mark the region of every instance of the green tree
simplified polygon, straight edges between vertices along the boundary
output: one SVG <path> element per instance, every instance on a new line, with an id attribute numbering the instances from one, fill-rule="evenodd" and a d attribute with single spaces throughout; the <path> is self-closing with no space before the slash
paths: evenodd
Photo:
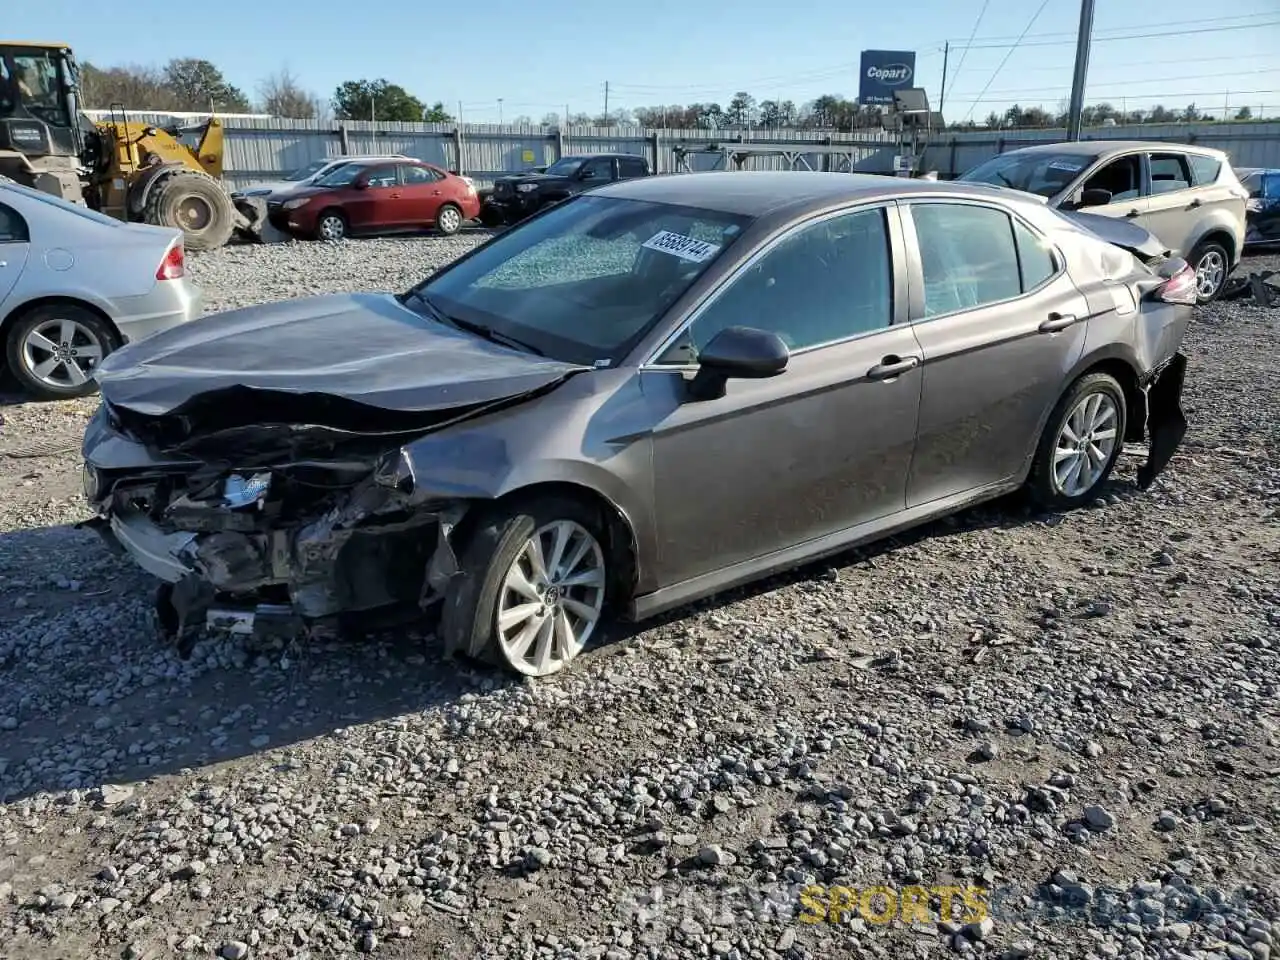
<path id="1" fill-rule="evenodd" d="M 335 115 L 338 119 L 397 121 L 413 122 L 422 120 L 425 113 L 424 104 L 400 86 L 383 79 L 372 80 L 362 79 L 345 82 L 336 88 L 332 102 Z"/>
<path id="2" fill-rule="evenodd" d="M 731 99 L 725 111 L 727 123 L 733 126 L 742 127 L 748 126 L 755 122 L 757 110 L 755 98 L 745 91 L 738 91 Z"/>
<path id="3" fill-rule="evenodd" d="M 212 62 L 199 58 L 176 58 L 170 60 L 162 70 L 164 84 L 172 93 L 176 101 L 175 108 L 180 111 L 232 113 L 248 113 L 251 109 L 248 97 L 238 88 L 226 82 L 220 70 Z"/>
<path id="4" fill-rule="evenodd" d="M 1253 119 L 1251 108 L 1248 106 L 1242 106 L 1237 112 L 1234 119 L 1240 121 L 1247 121 Z"/>
<path id="5" fill-rule="evenodd" d="M 442 101 L 437 101 L 429 108 L 424 113 L 422 118 L 425 122 L 436 123 L 451 123 L 455 122 L 455 118 L 447 111 Z"/>

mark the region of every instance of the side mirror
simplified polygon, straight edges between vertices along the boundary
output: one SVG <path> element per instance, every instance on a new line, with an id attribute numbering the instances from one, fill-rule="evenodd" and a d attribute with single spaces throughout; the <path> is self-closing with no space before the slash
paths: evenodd
<path id="1" fill-rule="evenodd" d="M 369 181 L 362 179 L 358 179 L 352 182 L 352 188 L 359 190 L 364 190 L 369 188 Z"/>
<path id="2" fill-rule="evenodd" d="M 698 355 L 699 370 L 689 385 L 690 397 L 695 400 L 717 399 L 725 394 L 726 381 L 731 378 L 759 379 L 773 377 L 785 371 L 789 360 L 789 350 L 780 337 L 773 333 L 749 327 L 735 326 L 723 329 L 713 337 Z"/>
<path id="3" fill-rule="evenodd" d="M 1113 198 L 1112 192 L 1104 189 L 1093 188 L 1082 191 L 1079 207 L 1087 207 L 1104 206 L 1110 204 Z"/>

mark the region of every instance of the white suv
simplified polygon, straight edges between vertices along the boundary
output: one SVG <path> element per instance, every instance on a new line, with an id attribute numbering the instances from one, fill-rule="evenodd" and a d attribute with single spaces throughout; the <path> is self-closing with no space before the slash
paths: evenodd
<path id="1" fill-rule="evenodd" d="M 1009 187 L 1041 196 L 1053 207 L 1130 220 L 1145 228 L 1175 255 L 1185 258 L 1196 269 L 1198 298 L 1202 304 L 1218 296 L 1230 272 L 1238 265 L 1244 242 L 1247 193 L 1237 178 L 1225 153 L 1219 150 L 1172 143 L 1094 140 L 1030 146 L 998 155 L 962 175 L 959 180 Z"/>

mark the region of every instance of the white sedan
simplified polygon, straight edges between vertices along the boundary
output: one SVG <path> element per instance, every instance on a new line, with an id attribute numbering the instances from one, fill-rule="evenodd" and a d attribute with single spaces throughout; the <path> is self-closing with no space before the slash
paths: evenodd
<path id="1" fill-rule="evenodd" d="M 0 180 L 0 329 L 6 365 L 25 389 L 42 400 L 84 396 L 95 391 L 94 369 L 106 355 L 123 344 L 192 319 L 201 313 L 202 298 L 199 288 L 188 279 L 181 233 L 176 229 L 123 222 L 14 183 Z"/>

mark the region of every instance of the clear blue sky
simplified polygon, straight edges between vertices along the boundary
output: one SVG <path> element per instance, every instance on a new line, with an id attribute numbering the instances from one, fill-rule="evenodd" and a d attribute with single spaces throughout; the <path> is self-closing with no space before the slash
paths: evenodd
<path id="1" fill-rule="evenodd" d="M 439 99 L 469 122 L 496 122 L 501 97 L 504 120 L 561 111 L 599 113 L 610 81 L 610 108 L 715 100 L 725 105 L 735 91 L 800 103 L 826 92 L 857 96 L 857 59 L 862 48 L 917 50 L 917 75 L 936 107 L 946 39 L 952 42 L 946 109 L 947 120 L 977 119 L 1015 103 L 1056 108 L 1069 91 L 1078 0 L 1049 0 L 1027 30 L 1039 0 L 988 0 L 968 55 L 963 54 L 984 0 L 900 0 L 876 4 L 829 0 L 781 5 L 760 0 L 616 3 L 580 0 L 492 0 L 475 4 L 393 0 L 354 3 L 349 0 L 222 0 L 210 5 L 188 7 L 170 0 L 135 0 L 117 7 L 76 0 L 36 0 L 6 14 L 2 31 L 10 39 L 59 39 L 96 64 L 160 63 L 172 56 L 198 56 L 215 62 L 230 81 L 254 96 L 261 78 L 286 65 L 305 86 L 327 98 L 342 80 L 385 77 L 429 103 Z M 1229 4 L 1098 0 L 1088 99 L 1136 109 L 1158 103 L 1219 111 L 1246 105 L 1280 116 L 1280 0 L 1244 0 Z M 1025 29 L 1024 42 L 999 66 Z M 1113 39 L 1158 33 L 1145 39 Z"/>

